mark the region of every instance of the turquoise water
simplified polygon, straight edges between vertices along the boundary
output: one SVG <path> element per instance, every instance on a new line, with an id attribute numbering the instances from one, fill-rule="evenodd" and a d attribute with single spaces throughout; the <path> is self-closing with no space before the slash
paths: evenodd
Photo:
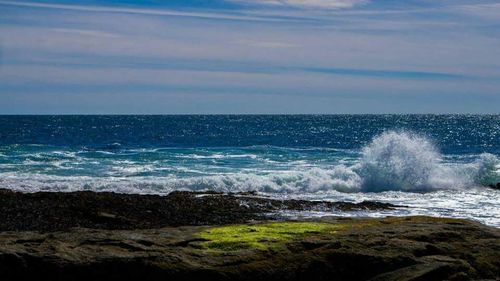
<path id="1" fill-rule="evenodd" d="M 166 194 L 173 190 L 213 190 L 229 192 L 256 190 L 268 196 L 347 201 L 375 200 L 413 206 L 387 213 L 350 213 L 341 215 L 370 216 L 425 214 L 471 218 L 491 225 L 500 226 L 500 192 L 484 187 L 500 181 L 500 115 L 361 115 L 297 116 L 219 116 L 188 115 L 184 116 L 0 116 L 0 186 L 26 192 L 86 190 L 149 194 Z"/>

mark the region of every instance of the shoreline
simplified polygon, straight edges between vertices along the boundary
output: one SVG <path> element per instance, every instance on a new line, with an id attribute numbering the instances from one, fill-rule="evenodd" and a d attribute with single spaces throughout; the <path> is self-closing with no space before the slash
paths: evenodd
<path id="1" fill-rule="evenodd" d="M 254 193 L 232 193 L 176 191 L 164 196 L 160 195 L 146 195 L 105 192 L 80 191 L 63 193 L 59 192 L 47 192 L 23 193 L 0 188 L 0 231 L 16 230 L 47 231 L 65 230 L 74 227 L 81 227 L 101 229 L 141 229 L 188 225 L 210 225 L 240 223 L 251 221 L 276 220 L 284 219 L 275 213 L 283 210 L 292 211 L 313 211 L 332 210 L 345 211 L 368 210 L 388 210 L 400 207 L 392 204 L 370 201 L 366 201 L 358 203 L 340 202 L 313 201 L 290 199 L 281 200 L 262 197 Z"/>
<path id="2" fill-rule="evenodd" d="M 462 219 L 441 218 L 421 216 L 374 218 L 325 217 L 310 219 L 292 220 L 275 215 L 277 210 L 294 210 L 335 209 L 344 211 L 389 209 L 402 207 L 376 202 L 351 203 L 269 199 L 252 193 L 228 194 L 212 192 L 174 192 L 166 196 L 86 192 L 56 193 L 52 192 L 22 193 L 0 188 L 0 280 L 166 280 L 310 280 L 457 280 L 498 280 L 500 276 L 500 229 Z"/>

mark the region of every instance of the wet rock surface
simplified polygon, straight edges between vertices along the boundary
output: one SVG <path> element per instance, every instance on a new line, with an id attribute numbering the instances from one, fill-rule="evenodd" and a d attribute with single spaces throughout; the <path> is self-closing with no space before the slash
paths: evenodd
<path id="1" fill-rule="evenodd" d="M 282 247 L 265 249 L 243 249 L 216 251 L 204 248 L 207 239 L 200 238 L 199 233 L 211 228 L 206 226 L 189 226 L 136 230 L 101 230 L 80 228 L 47 233 L 25 231 L 0 233 L 0 280 L 7 280 L 498 280 L 500 276 L 500 230 L 463 220 L 423 217 L 407 217 L 402 218 L 368 219 L 342 219 L 324 218 L 319 221 L 343 225 L 338 231 L 327 233 L 313 233 L 286 242 Z"/>
<path id="2" fill-rule="evenodd" d="M 274 200 L 269 198 L 261 197 L 254 193 L 233 194 L 185 192 L 181 191 L 173 192 L 166 196 L 109 193 L 81 192 L 59 193 L 51 192 L 23 193 L 0 189 L 0 231 L 11 230 L 19 231 L 24 230 L 49 231 L 63 230 L 75 227 L 80 227 L 102 229 L 137 229 L 158 228 L 168 226 L 195 225 L 210 225 L 246 222 L 250 220 L 266 220 L 279 218 L 270 214 L 282 210 L 294 210 L 298 211 L 311 210 L 336 210 L 343 211 L 392 209 L 397 206 L 385 203 L 364 201 L 360 203 L 336 202 L 319 202 L 300 200 Z"/>
<path id="3" fill-rule="evenodd" d="M 282 210 L 360 210 L 389 209 L 397 206 L 374 202 L 364 202 L 357 204 L 338 202 L 313 202 L 297 200 L 274 200 L 251 193 L 235 194 L 176 192 L 163 196 L 84 192 L 24 194 L 0 189 L 0 280 L 253 280 L 500 280 L 500 230 L 467 220 L 425 217 L 412 217 L 373 219 L 325 218 L 304 221 L 295 232 L 265 228 L 265 224 L 290 226 L 291 222 L 267 214 Z M 276 236 L 263 238 L 255 234 L 261 228 Z M 248 245 L 237 242 L 239 234 L 247 235 Z M 246 229 L 246 233 L 223 231 L 227 229 Z M 218 240 L 232 243 L 220 244 Z"/>
<path id="4" fill-rule="evenodd" d="M 495 185 L 489 185 L 489 187 L 493 189 L 500 190 L 500 182 L 499 182 Z"/>

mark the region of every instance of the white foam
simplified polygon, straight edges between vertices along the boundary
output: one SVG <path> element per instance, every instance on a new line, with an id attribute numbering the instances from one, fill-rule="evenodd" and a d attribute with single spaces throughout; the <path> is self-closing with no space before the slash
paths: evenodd
<path id="1" fill-rule="evenodd" d="M 482 153 L 479 158 L 474 164 L 473 171 L 475 171 L 475 175 L 474 182 L 484 185 L 492 185 L 497 184 L 500 180 L 500 159 L 494 155 L 487 153 Z"/>
<path id="2" fill-rule="evenodd" d="M 184 154 L 176 155 L 177 158 L 190 159 L 216 159 L 235 158 L 246 158 L 257 159 L 258 157 L 257 155 L 253 154 L 229 154 L 215 153 L 213 154 L 208 155 L 190 154 Z"/>
<path id="3" fill-rule="evenodd" d="M 463 178 L 463 176 L 453 169 L 442 164 L 442 157 L 434 145 L 426 138 L 418 135 L 405 132 L 398 132 L 390 131 L 382 134 L 372 140 L 372 142 L 363 149 L 362 163 L 359 172 L 363 180 L 362 189 L 366 191 L 401 190 L 410 191 L 461 187 L 469 180 Z"/>
<path id="4" fill-rule="evenodd" d="M 481 154 L 473 163 L 446 162 L 434 144 L 425 137 L 407 132 L 398 132 L 390 131 L 377 136 L 365 147 L 361 150 L 361 157 L 357 160 L 348 155 L 348 160 L 338 158 L 335 163 L 304 159 L 271 162 L 263 158 L 259 158 L 249 166 L 237 167 L 197 162 L 167 164 L 164 160 L 149 161 L 124 159 L 105 159 L 86 157 L 75 157 L 74 153 L 63 153 L 59 151 L 55 154 L 76 158 L 68 159 L 41 157 L 45 160 L 32 159 L 28 156 L 24 159 L 20 159 L 24 165 L 34 167 L 31 173 L 21 171 L 8 177 L 11 185 L 29 182 L 35 190 L 39 184 L 48 187 L 42 168 L 51 167 L 53 174 L 57 174 L 56 169 L 65 170 L 76 169 L 83 164 L 97 166 L 96 170 L 88 169 L 81 174 L 93 179 L 85 184 L 98 191 L 103 186 L 109 187 L 116 183 L 115 179 L 120 178 L 119 184 L 123 186 L 141 186 L 146 190 L 149 182 L 166 190 L 183 188 L 192 190 L 209 189 L 232 192 L 253 190 L 277 193 L 304 194 L 334 191 L 351 192 L 367 191 L 376 192 L 391 190 L 411 191 L 415 192 L 467 188 L 473 186 L 493 184 L 500 181 L 500 162 L 497 156 L 490 154 Z M 191 158 L 196 154 L 201 158 L 257 158 L 256 154 L 244 153 L 215 153 L 204 155 L 190 153 L 184 156 Z M 81 188 L 82 184 L 79 177 L 70 175 L 57 178 L 59 186 L 69 186 L 73 189 Z M 3 178 L 7 177 L 6 173 L 2 173 Z M 191 170 L 194 174 L 186 175 Z"/>
<path id="5" fill-rule="evenodd" d="M 324 159 L 293 158 L 276 161 L 252 153 L 224 152 L 190 153 L 184 155 L 193 161 L 171 160 L 172 152 L 151 161 L 140 158 L 134 160 L 85 156 L 76 153 L 54 152 L 55 158 L 37 153 L 16 156 L 19 163 L 1 164 L 0 187 L 28 192 L 45 191 L 68 191 L 87 190 L 145 194 L 166 194 L 174 190 L 213 190 L 226 192 L 259 191 L 275 197 L 293 197 L 309 199 L 346 200 L 375 200 L 412 205 L 411 214 L 431 214 L 474 218 L 490 224 L 500 225 L 500 219 L 494 220 L 494 216 L 500 217 L 498 203 L 500 191 L 475 187 L 500 183 L 500 159 L 492 154 L 448 156 L 444 157 L 433 143 L 426 137 L 408 132 L 388 131 L 376 137 L 360 151 L 347 155 L 343 158 L 328 158 L 330 154 L 325 150 Z M 206 158 L 246 158 L 241 162 L 229 162 L 224 165 L 204 163 L 196 160 Z M 12 171 L 9 165 L 24 165 L 25 169 Z M 230 163 L 246 163 L 240 167 Z M 63 171 L 76 171 L 70 175 Z M 354 158 L 352 154 L 358 154 L 360 158 Z M 331 154 L 337 153 L 332 149 Z M 197 158 L 192 155 L 202 156 Z"/>

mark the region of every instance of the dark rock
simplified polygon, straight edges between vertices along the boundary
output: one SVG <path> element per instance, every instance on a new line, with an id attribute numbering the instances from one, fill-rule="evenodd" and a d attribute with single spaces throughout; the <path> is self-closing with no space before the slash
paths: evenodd
<path id="1" fill-rule="evenodd" d="M 243 195 L 208 194 L 176 192 L 164 197 L 156 196 L 120 195 L 109 193 L 77 193 L 55 194 L 51 193 L 23 194 L 0 190 L 0 225 L 4 228 L 40 230 L 45 231 L 0 231 L 0 280 L 86 280 L 253 280 L 496 280 L 500 279 L 500 230 L 464 220 L 426 217 L 413 217 L 374 219 L 321 218 L 314 221 L 333 224 L 336 231 L 312 231 L 305 235 L 299 235 L 280 243 L 280 247 L 235 247 L 222 250 L 212 250 L 203 245 L 211 241 L 201 235 L 209 226 L 194 226 L 193 224 L 217 224 L 242 222 L 250 218 L 261 218 L 262 213 L 285 207 L 306 208 L 319 207 L 314 203 L 298 201 L 277 201 Z M 333 203 L 321 202 L 321 208 L 342 208 Z M 185 225 L 177 227 L 161 227 L 164 225 Z M 248 207 L 241 207 L 242 199 Z M 369 204 L 362 208 L 374 207 Z"/>
<path id="2" fill-rule="evenodd" d="M 101 229 L 137 229 L 158 228 L 168 226 L 195 225 L 208 225 L 238 223 L 243 223 L 252 220 L 258 220 L 279 219 L 271 213 L 283 210 L 310 210 L 327 211 L 332 210 L 351 211 L 363 209 L 373 210 L 396 208 L 390 204 L 374 202 L 362 202 L 358 204 L 341 202 L 314 202 L 302 200 L 274 200 L 269 198 L 261 197 L 254 193 L 226 194 L 215 192 L 198 192 L 176 191 L 165 196 L 151 195 L 121 194 L 106 192 L 99 193 L 86 191 L 65 193 L 46 192 L 32 193 L 23 193 L 0 189 L 0 230 L 12 230 L 17 231 L 26 230 L 49 231 L 63 230 L 75 227 L 81 227 Z"/>
<path id="3" fill-rule="evenodd" d="M 500 182 L 495 185 L 492 184 L 488 186 L 493 189 L 500 190 Z"/>

